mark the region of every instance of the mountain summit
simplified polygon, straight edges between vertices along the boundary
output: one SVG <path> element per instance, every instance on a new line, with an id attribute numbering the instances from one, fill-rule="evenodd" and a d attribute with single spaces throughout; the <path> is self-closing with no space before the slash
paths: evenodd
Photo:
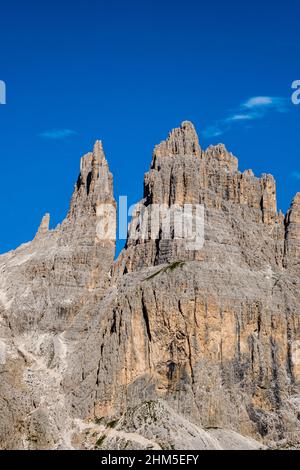
<path id="1" fill-rule="evenodd" d="M 239 172 L 237 159 L 222 145 L 201 149 L 193 123 L 186 121 L 154 149 L 150 168 L 144 179 L 144 196 L 131 220 L 131 230 L 138 235 L 142 233 L 141 216 L 154 204 L 171 210 L 170 237 L 163 237 L 162 222 L 157 225 L 157 237 L 128 237 L 125 247 L 115 261 L 115 237 L 101 238 L 98 233 L 115 227 L 115 202 L 113 194 L 113 181 L 101 142 L 96 142 L 93 151 L 82 157 L 79 175 L 65 220 L 53 230 L 49 230 L 49 214 L 45 214 L 34 240 L 0 257 L 0 449 L 249 449 L 299 446 L 300 416 L 300 324 L 299 320 L 300 278 L 300 192 L 296 195 L 286 216 L 277 210 L 275 181 L 271 175 L 254 176 L 251 170 Z M 175 236 L 175 213 L 185 206 L 202 205 L 204 212 L 204 244 L 194 249 L 188 248 L 186 238 Z"/>

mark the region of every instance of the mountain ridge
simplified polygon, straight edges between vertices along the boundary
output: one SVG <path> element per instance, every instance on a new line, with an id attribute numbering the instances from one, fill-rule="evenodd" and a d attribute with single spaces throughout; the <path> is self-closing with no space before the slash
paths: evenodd
<path id="1" fill-rule="evenodd" d="M 135 234 L 141 235 L 141 216 L 152 203 L 170 207 L 197 204 L 205 207 L 204 244 L 200 249 L 188 250 L 185 238 L 175 239 L 171 224 L 171 237 L 163 240 L 159 226 L 157 239 L 128 239 L 125 247 L 115 261 L 115 240 L 98 238 L 98 227 L 115 226 L 115 212 L 99 211 L 103 204 L 116 208 L 113 192 L 113 181 L 101 142 L 97 141 L 92 152 L 82 157 L 79 175 L 65 220 L 53 230 L 49 230 L 49 215 L 44 217 L 34 240 L 0 257 L 0 334 L 2 349 L 0 396 L 0 447 L 33 449 L 48 448 L 158 448 L 251 448 L 299 445 L 299 428 L 300 334 L 299 311 L 300 200 L 297 193 L 286 216 L 277 211 L 275 181 L 271 175 L 254 176 L 251 170 L 238 172 L 238 160 L 221 145 L 202 150 L 193 124 L 186 121 L 155 147 L 150 168 L 144 179 L 144 196 L 130 224 Z M 212 438 L 206 434 L 212 428 L 220 429 Z M 95 437 L 85 435 L 86 429 Z"/>

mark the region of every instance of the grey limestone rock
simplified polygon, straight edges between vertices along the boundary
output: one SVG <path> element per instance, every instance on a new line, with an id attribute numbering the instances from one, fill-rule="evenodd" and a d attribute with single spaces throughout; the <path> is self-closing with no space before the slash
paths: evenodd
<path id="1" fill-rule="evenodd" d="M 169 240 L 163 238 L 159 226 L 157 239 L 128 239 L 125 247 L 115 261 L 115 237 L 104 238 L 98 234 L 115 229 L 115 206 L 112 178 L 101 142 L 97 141 L 92 152 L 82 157 L 79 175 L 65 220 L 53 230 L 49 229 L 49 214 L 44 217 L 34 240 L 0 257 L 0 448 L 5 449 L 240 449 L 299 447 L 300 383 L 299 259 L 300 227 L 299 192 L 285 217 L 277 210 L 275 181 L 271 175 L 254 176 L 251 170 L 240 173 L 237 160 L 222 144 L 202 150 L 193 124 L 186 121 L 155 148 L 150 169 L 144 180 L 144 196 L 130 226 L 139 234 L 141 216 L 151 204 L 163 204 L 168 208 L 190 204 L 204 205 L 204 245 L 198 248 L 188 249 L 185 238 L 175 238 L 172 222 Z"/>

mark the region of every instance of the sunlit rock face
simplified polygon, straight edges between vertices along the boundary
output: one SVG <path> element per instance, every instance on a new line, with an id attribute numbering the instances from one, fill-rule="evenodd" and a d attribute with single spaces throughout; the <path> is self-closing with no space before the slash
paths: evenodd
<path id="1" fill-rule="evenodd" d="M 298 192 L 293 200 L 290 208 L 287 213 L 285 222 L 286 226 L 285 249 L 285 263 L 287 267 L 294 267 L 299 273 L 300 253 L 300 192 Z"/>
<path id="2" fill-rule="evenodd" d="M 271 175 L 254 176 L 250 169 L 242 173 L 238 170 L 238 160 L 222 145 L 201 149 L 193 124 L 186 121 L 154 149 L 152 162 L 144 180 L 144 197 L 131 221 L 131 229 L 125 248 L 115 261 L 115 206 L 112 178 L 101 142 L 97 141 L 93 150 L 81 159 L 80 171 L 66 219 L 53 230 L 49 230 L 50 215 L 46 213 L 33 241 L 0 257 L 0 447 L 4 449 L 141 449 L 248 449 L 299 445 L 300 385 L 299 259 L 300 227 L 300 200 L 297 194 L 286 216 L 277 211 L 275 181 Z M 172 217 L 170 223 L 170 236 L 165 239 L 159 224 L 156 239 L 129 236 L 142 233 L 141 216 L 153 203 L 174 211 L 187 205 L 202 205 L 204 217 L 204 243 L 192 249 L 184 237 L 176 238 Z"/>

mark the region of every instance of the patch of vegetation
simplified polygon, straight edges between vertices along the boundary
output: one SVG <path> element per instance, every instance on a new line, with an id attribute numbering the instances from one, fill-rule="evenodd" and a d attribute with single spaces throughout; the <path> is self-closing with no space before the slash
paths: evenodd
<path id="1" fill-rule="evenodd" d="M 113 420 L 107 423 L 107 427 L 111 428 L 115 428 L 118 423 L 119 420 Z"/>
<path id="2" fill-rule="evenodd" d="M 171 272 L 178 268 L 183 266 L 185 263 L 185 262 L 180 260 L 171 263 L 167 266 L 166 266 L 155 272 L 155 273 L 144 279 L 144 281 L 148 281 L 152 279 L 158 275 L 162 273 L 166 273 Z"/>
<path id="3" fill-rule="evenodd" d="M 174 444 L 158 441 L 157 442 L 159 446 L 160 446 L 162 450 L 175 450 L 175 446 Z"/>
<path id="4" fill-rule="evenodd" d="M 147 416 L 149 416 L 155 424 L 157 422 L 156 409 L 156 403 L 154 400 L 144 401 L 143 405 L 146 405 L 147 409 Z"/>
<path id="5" fill-rule="evenodd" d="M 97 418 L 99 417 L 95 417 L 94 422 L 96 423 L 94 424 L 100 425 L 103 419 L 103 417 Z"/>
<path id="6" fill-rule="evenodd" d="M 155 400 L 148 400 L 143 403 L 144 404 L 145 404 L 149 406 L 154 405 L 156 404 Z"/>
<path id="7" fill-rule="evenodd" d="M 106 438 L 106 435 L 102 435 L 96 442 L 95 444 L 95 448 L 100 448 Z"/>

